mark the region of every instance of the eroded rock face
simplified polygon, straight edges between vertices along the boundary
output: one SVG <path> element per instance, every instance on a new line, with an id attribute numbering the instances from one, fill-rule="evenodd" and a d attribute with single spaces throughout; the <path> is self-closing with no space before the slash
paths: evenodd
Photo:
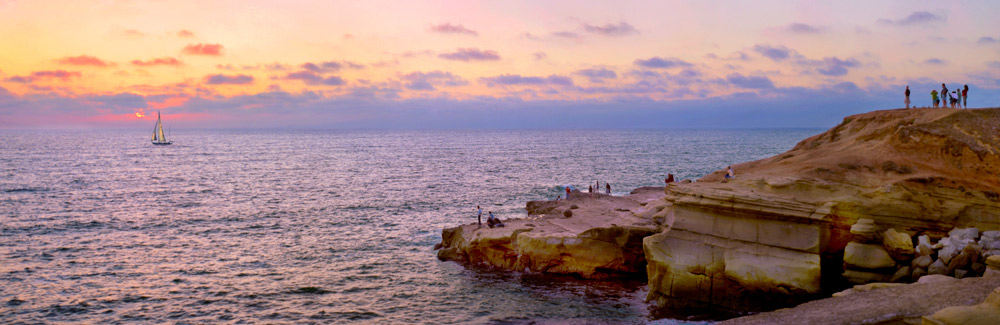
<path id="1" fill-rule="evenodd" d="M 913 247 L 908 234 L 920 234 L 941 239 L 953 228 L 975 227 L 985 231 L 1000 229 L 1000 145 L 1000 109 L 948 110 L 902 110 L 880 111 L 850 116 L 835 128 L 800 142 L 791 150 L 774 157 L 732 166 L 739 176 L 722 184 L 723 169 L 692 183 L 666 186 L 666 207 L 660 214 L 667 231 L 644 240 L 650 289 L 648 299 L 666 304 L 680 299 L 751 311 L 761 296 L 778 299 L 784 294 L 788 301 L 824 291 L 824 284 L 839 283 L 844 277 L 862 281 L 887 281 L 917 253 L 928 254 L 929 247 Z M 856 261 L 864 267 L 844 270 L 845 250 L 851 240 L 879 242 L 889 228 L 891 255 L 880 243 L 869 248 L 878 254 Z M 928 264 L 930 274 L 947 274 L 948 265 Z M 919 278 L 925 270 L 915 267 L 910 278 Z M 963 249 L 956 245 L 955 256 Z"/>
<path id="2" fill-rule="evenodd" d="M 439 245 L 438 257 L 443 260 L 452 260 L 469 264 L 513 270 L 577 276 L 591 279 L 624 276 L 642 276 L 645 271 L 645 257 L 642 246 L 642 239 L 658 231 L 658 226 L 649 218 L 632 212 L 644 207 L 642 200 L 649 199 L 650 193 L 624 197 L 579 195 L 569 200 L 528 202 L 527 208 L 531 218 L 506 220 L 503 228 L 478 227 L 474 224 L 445 229 L 442 233 L 442 241 Z M 573 206 L 577 206 L 570 219 L 563 214 Z M 662 197 L 661 191 L 653 192 L 652 197 Z"/>

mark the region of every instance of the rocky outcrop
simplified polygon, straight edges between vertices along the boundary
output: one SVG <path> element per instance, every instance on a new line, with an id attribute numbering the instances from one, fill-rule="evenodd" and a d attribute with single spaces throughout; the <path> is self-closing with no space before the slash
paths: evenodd
<path id="1" fill-rule="evenodd" d="M 667 231 L 644 239 L 650 290 L 647 299 L 664 305 L 695 304 L 727 307 L 745 311 L 771 309 L 842 289 L 847 279 L 857 283 L 896 280 L 905 281 L 900 270 L 905 266 L 912 279 L 914 273 L 971 274 L 974 252 L 968 252 L 954 265 L 935 257 L 927 267 L 913 268 L 918 253 L 930 250 L 906 241 L 914 236 L 928 236 L 928 240 L 945 237 L 950 229 L 975 227 L 981 230 L 1000 230 L 1000 124 L 1000 109 L 965 110 L 927 109 L 879 111 L 851 116 L 835 128 L 800 142 L 791 150 L 771 158 L 735 165 L 736 179 L 724 180 L 722 169 L 693 183 L 668 185 L 665 190 L 664 208 L 659 214 Z M 962 253 L 959 243 L 950 243 L 956 257 Z"/>
<path id="2" fill-rule="evenodd" d="M 642 277 L 645 270 L 645 257 L 642 246 L 642 239 L 658 231 L 658 226 L 650 219 L 632 211 L 645 211 L 644 202 L 662 197 L 662 190 L 655 190 L 619 197 L 575 192 L 569 200 L 547 201 L 533 201 L 526 204 L 529 218 L 504 220 L 505 228 L 480 227 L 474 224 L 445 229 L 442 234 L 442 241 L 438 246 L 438 257 L 443 260 L 450 260 L 475 265 L 512 270 L 577 276 L 590 279 L 613 277 Z"/>

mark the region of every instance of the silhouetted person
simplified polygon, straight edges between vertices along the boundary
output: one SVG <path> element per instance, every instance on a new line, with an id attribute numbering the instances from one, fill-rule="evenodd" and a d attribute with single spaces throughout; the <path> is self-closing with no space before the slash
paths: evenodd
<path id="1" fill-rule="evenodd" d="M 907 85 L 904 94 L 905 94 L 905 98 L 904 102 L 906 106 L 907 110 L 909 107 L 911 102 L 910 101 L 910 91 L 908 86 Z"/>
<path id="2" fill-rule="evenodd" d="M 969 108 L 967 106 L 967 100 L 968 84 L 964 85 L 964 86 L 962 90 L 963 105 L 965 108 Z"/>
<path id="3" fill-rule="evenodd" d="M 611 195 L 611 187 L 609 183 L 606 183 L 606 193 L 607 195 Z"/>

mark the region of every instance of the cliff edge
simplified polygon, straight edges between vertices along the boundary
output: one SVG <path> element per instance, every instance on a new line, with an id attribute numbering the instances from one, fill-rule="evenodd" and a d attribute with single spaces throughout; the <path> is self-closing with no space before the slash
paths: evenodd
<path id="1" fill-rule="evenodd" d="M 665 306 L 702 306 L 725 307 L 743 311 L 766 310 L 794 304 L 843 289 L 847 284 L 891 280 L 898 272 L 912 278 L 911 264 L 925 252 L 931 261 L 938 257 L 938 251 L 929 249 L 914 253 L 918 236 L 926 236 L 927 245 L 946 236 L 954 228 L 976 228 L 974 242 L 981 230 L 1000 230 L 1000 108 L 971 110 L 951 109 L 919 109 L 878 111 L 846 117 L 840 125 L 798 143 L 793 149 L 770 158 L 733 165 L 737 177 L 727 180 L 722 169 L 689 184 L 672 184 L 665 189 L 664 231 L 644 239 L 650 290 L 647 299 Z M 985 254 L 981 246 L 957 268 L 972 275 L 973 254 Z"/>

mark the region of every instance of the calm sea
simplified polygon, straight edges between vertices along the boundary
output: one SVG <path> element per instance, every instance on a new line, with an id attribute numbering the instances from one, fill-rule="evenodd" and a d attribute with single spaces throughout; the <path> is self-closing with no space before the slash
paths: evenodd
<path id="1" fill-rule="evenodd" d="M 0 323 L 77 322 L 92 323 L 431 323 L 610 322 L 639 323 L 654 320 L 644 300 L 644 283 L 596 282 L 530 274 L 468 270 L 457 263 L 437 261 L 433 245 L 439 242 L 442 228 L 475 221 L 476 204 L 503 218 L 523 217 L 526 201 L 555 198 L 565 183 L 584 188 L 596 181 L 610 183 L 616 195 L 640 186 L 659 186 L 668 172 L 683 178 L 696 178 L 730 164 L 773 156 L 821 130 L 710 130 L 626 131 L 605 130 L 455 131 L 339 131 L 173 130 L 171 146 L 151 146 L 148 131 L 0 131 Z"/>

